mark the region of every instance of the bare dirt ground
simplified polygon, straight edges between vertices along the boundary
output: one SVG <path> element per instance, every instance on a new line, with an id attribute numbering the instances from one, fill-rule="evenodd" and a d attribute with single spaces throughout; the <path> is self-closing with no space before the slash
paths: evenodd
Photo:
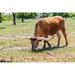
<path id="1" fill-rule="evenodd" d="M 21 56 L 18 55 L 13 56 L 14 61 L 22 61 L 20 62 L 28 61 L 32 61 L 37 62 L 35 61 L 39 62 L 37 61 L 42 61 L 46 62 L 44 61 L 62 62 L 70 61 L 74 61 L 75 56 L 75 52 L 73 51 L 74 52 L 70 51 L 67 50 L 72 48 L 75 49 L 75 33 L 70 33 L 72 34 L 68 33 L 67 32 L 68 36 L 68 39 L 69 45 L 65 47 L 63 47 L 64 42 L 65 44 L 63 36 L 61 38 L 61 43 L 60 48 L 54 48 L 57 44 L 57 37 L 56 37 L 50 41 L 49 42 L 51 43 L 52 47 L 52 49 L 47 49 L 49 48 L 45 49 L 42 49 L 43 43 L 44 42 L 40 42 L 39 48 L 40 52 L 41 53 L 29 54 L 29 53 L 25 55 L 19 55 Z M 6 44 L 8 41 L 9 43 L 10 44 L 7 44 L 3 46 L 0 47 L 0 51 L 15 51 L 15 50 L 19 51 L 17 50 L 22 51 L 20 50 L 25 51 L 31 51 L 31 44 L 29 39 L 24 39 L 25 35 L 24 33 L 20 34 L 9 34 L 1 36 L 0 34 L 0 41 L 6 41 L 7 40 Z M 10 58 L 9 56 L 7 57 L 8 56 L 4 57 L 6 56 L 2 57 L 8 60 L 12 60 L 10 55 Z M 46 50 L 44 51 L 48 50 L 47 52 L 43 53 L 40 51 L 44 50 L 42 51 Z M 12 42 L 14 42 L 14 44 L 10 43 L 10 42 L 12 39 L 13 41 Z M 48 51 L 51 50 L 55 50 L 55 52 Z M 17 38 L 14 36 L 19 36 Z M 15 40 L 17 43 L 15 44 Z M 2 61 L 4 61 L 3 58 Z M 18 56 L 18 58 L 16 57 Z"/>
<path id="2" fill-rule="evenodd" d="M 6 41 L 11 40 L 15 41 L 19 41 L 20 40 L 26 43 L 24 44 L 27 46 L 23 46 L 19 47 L 21 46 L 15 46 L 17 45 L 14 46 L 10 44 L 11 45 L 7 46 L 0 47 L 0 50 L 17 50 L 15 49 L 20 50 L 30 50 L 31 48 L 31 44 L 29 39 L 25 39 L 25 38 L 27 34 L 23 33 L 17 34 L 18 33 L 14 34 L 15 33 L 11 34 L 13 33 L 8 33 L 10 34 L 0 35 L 0 40 L 3 41 L 1 40 Z M 68 41 L 69 43 L 67 47 L 70 48 L 71 47 L 75 47 L 75 33 L 74 32 L 72 33 L 68 33 Z M 54 44 L 54 41 L 56 44 L 57 40 L 57 37 L 53 38 L 55 39 L 50 40 L 50 43 Z M 64 41 L 64 37 L 62 35 L 61 40 L 61 44 L 62 46 L 65 42 Z M 43 48 L 41 46 L 44 44 L 42 43 L 39 44 L 43 44 L 38 46 L 41 47 L 39 48 Z M 22 44 L 22 42 L 18 42 L 21 44 Z"/>

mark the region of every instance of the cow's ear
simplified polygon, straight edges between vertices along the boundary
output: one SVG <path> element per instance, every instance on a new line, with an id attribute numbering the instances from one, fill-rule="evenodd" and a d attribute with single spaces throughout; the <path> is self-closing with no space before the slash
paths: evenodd
<path id="1" fill-rule="evenodd" d="M 30 38 L 30 40 L 37 40 L 37 38 Z"/>

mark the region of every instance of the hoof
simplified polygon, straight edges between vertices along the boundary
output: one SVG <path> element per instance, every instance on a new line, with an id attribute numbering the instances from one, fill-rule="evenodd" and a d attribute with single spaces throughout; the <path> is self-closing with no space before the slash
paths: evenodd
<path id="1" fill-rule="evenodd" d="M 66 43 L 65 46 L 68 46 L 68 43 Z"/>
<path id="2" fill-rule="evenodd" d="M 66 47 L 68 44 L 67 42 Z"/>

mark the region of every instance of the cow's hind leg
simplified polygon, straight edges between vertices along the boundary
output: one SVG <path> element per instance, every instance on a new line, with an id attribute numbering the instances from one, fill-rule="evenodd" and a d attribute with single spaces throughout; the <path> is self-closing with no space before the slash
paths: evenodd
<path id="1" fill-rule="evenodd" d="M 57 33 L 58 39 L 57 47 L 59 47 L 60 43 L 60 40 L 61 36 L 59 32 Z"/>
<path id="2" fill-rule="evenodd" d="M 66 44 L 64 45 L 68 45 L 67 36 L 66 31 L 65 33 L 65 28 L 63 27 L 62 29 L 62 33 L 65 39 Z"/>

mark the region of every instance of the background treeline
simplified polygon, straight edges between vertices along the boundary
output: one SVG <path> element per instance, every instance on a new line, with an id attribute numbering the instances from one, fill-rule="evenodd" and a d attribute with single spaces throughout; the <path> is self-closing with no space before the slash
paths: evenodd
<path id="1" fill-rule="evenodd" d="M 35 13 L 0 13 L 0 23 L 2 23 L 2 21 L 8 21 L 12 20 L 14 25 L 15 23 L 16 25 L 16 20 L 19 19 L 21 19 L 22 22 L 24 22 L 24 19 L 36 19 L 44 17 L 54 16 L 58 15 L 59 16 L 65 17 L 63 18 L 75 17 L 75 13 L 37 13 L 33 12 Z"/>

